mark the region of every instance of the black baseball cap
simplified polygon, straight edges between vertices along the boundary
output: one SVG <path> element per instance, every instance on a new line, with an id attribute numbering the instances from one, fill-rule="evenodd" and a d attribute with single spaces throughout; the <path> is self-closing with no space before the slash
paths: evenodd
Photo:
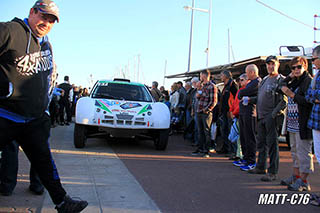
<path id="1" fill-rule="evenodd" d="M 266 63 L 268 63 L 272 61 L 273 62 L 277 62 L 275 61 L 279 62 L 279 58 L 278 60 L 277 56 L 271 55 L 266 58 Z"/>

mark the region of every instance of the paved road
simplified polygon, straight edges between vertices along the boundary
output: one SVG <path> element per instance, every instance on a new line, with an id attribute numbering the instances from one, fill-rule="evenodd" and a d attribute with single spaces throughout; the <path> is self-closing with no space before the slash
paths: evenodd
<path id="1" fill-rule="evenodd" d="M 64 186 L 72 197 L 80 197 L 89 201 L 89 206 L 84 212 L 180 212 L 281 212 L 318 212 L 320 208 L 308 205 L 291 205 L 287 202 L 283 205 L 257 205 L 260 193 L 276 193 L 287 194 L 290 198 L 293 194 L 277 183 L 264 183 L 259 181 L 260 176 L 248 174 L 233 166 L 229 160 L 221 155 L 215 154 L 210 160 L 191 156 L 193 149 L 187 141 L 183 141 L 181 135 L 173 135 L 166 151 L 155 151 L 152 142 L 147 140 L 137 142 L 128 140 L 113 140 L 106 143 L 106 139 L 98 138 L 89 139 L 87 145 L 84 149 L 74 149 L 72 141 L 73 135 L 73 126 L 65 127 L 58 126 L 52 130 L 51 147 Z M 19 181 L 13 196 L 9 197 L 0 196 L 0 212 L 55 212 L 48 194 L 37 196 L 30 194 L 27 189 L 28 171 L 29 167 L 23 153 L 20 153 L 20 160 Z M 290 154 L 285 148 L 281 150 L 280 178 L 287 176 L 290 172 Z M 319 167 L 316 163 L 316 170 L 309 180 L 314 191 L 320 191 L 320 173 Z"/>
<path id="2" fill-rule="evenodd" d="M 237 212 L 302 212 L 318 212 L 320 208 L 309 205 L 291 205 L 287 202 L 283 205 L 257 205 L 260 194 L 265 193 L 275 193 L 288 194 L 287 198 L 291 197 L 293 193 L 288 191 L 285 187 L 280 185 L 278 181 L 271 183 L 265 183 L 260 181 L 260 175 L 254 175 L 241 171 L 236 167 L 223 155 L 213 154 L 211 159 L 206 159 L 190 156 L 193 150 L 187 141 L 183 141 L 181 135 L 175 135 L 170 138 L 170 142 L 168 148 L 165 152 L 155 151 L 149 141 L 144 141 L 137 144 L 130 144 L 130 142 L 114 143 L 110 143 L 111 147 L 135 177 L 149 195 L 156 203 L 163 212 Z M 282 146 L 279 178 L 283 178 L 290 174 L 291 169 L 290 166 L 291 159 L 289 150 L 284 143 Z M 316 164 L 316 173 L 310 177 L 310 182 L 314 191 L 320 192 L 320 172 L 318 164 Z"/>

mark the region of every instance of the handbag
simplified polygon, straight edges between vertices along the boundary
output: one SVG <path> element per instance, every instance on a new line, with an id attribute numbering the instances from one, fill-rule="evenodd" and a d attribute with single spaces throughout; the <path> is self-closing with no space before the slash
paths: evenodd
<path id="1" fill-rule="evenodd" d="M 229 141 L 233 143 L 237 142 L 237 141 L 239 137 L 239 128 L 237 124 L 237 120 L 239 119 L 235 118 L 233 120 L 233 124 L 231 126 L 230 132 L 228 137 Z"/>

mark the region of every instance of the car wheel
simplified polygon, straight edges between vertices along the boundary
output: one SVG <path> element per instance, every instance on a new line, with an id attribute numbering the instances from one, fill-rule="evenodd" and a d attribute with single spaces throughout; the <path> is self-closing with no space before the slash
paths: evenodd
<path id="1" fill-rule="evenodd" d="M 83 148 L 85 147 L 86 137 L 86 127 L 84 125 L 76 124 L 75 123 L 74 132 L 74 146 L 77 148 Z"/>
<path id="2" fill-rule="evenodd" d="M 166 130 L 159 130 L 158 134 L 154 137 L 154 145 L 157 151 L 158 150 L 165 150 L 167 146 L 169 137 L 169 129 L 164 129 Z"/>

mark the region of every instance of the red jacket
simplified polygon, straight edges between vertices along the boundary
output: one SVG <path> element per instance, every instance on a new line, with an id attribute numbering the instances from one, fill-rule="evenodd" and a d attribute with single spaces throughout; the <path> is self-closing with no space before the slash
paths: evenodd
<path id="1" fill-rule="evenodd" d="M 243 87 L 238 90 L 234 100 L 231 106 L 229 111 L 236 117 L 239 118 L 239 106 L 240 100 L 238 99 L 238 95 L 239 91 L 245 88 L 246 87 Z"/>

